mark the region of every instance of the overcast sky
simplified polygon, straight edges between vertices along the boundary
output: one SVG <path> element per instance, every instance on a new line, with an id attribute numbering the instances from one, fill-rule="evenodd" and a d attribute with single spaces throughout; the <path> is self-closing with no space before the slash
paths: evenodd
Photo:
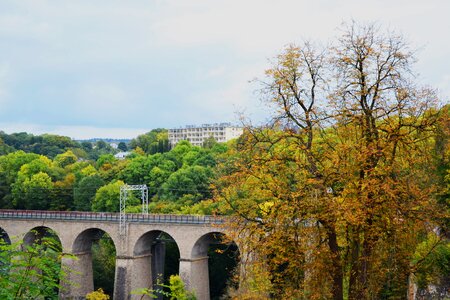
<path id="1" fill-rule="evenodd" d="M 0 0 L 0 129 L 8 133 L 25 131 L 36 134 L 47 132 L 78 138 L 104 137 L 131 138 L 157 127 L 169 128 L 195 124 L 239 121 L 236 112 L 242 112 L 255 123 L 262 122 L 268 115 L 254 91 L 259 87 L 248 81 L 263 76 L 264 69 L 269 67 L 268 59 L 278 54 L 284 45 L 310 39 L 326 43 L 338 34 L 338 28 L 343 21 L 376 22 L 402 33 L 414 48 L 420 49 L 415 70 L 420 73 L 420 81 L 438 88 L 445 103 L 450 97 L 450 1 L 446 0 L 376 0 L 372 1 L 294 0 L 178 0 L 117 1 L 111 0 L 46 1 L 42 0 Z"/>

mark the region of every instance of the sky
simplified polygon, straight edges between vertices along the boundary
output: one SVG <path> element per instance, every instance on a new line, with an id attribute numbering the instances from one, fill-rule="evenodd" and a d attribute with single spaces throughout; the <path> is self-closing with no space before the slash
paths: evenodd
<path id="1" fill-rule="evenodd" d="M 376 0 L 372 1 L 346 0 L 335 1 L 331 0 L 141 0 L 120 1 L 112 0 L 52 0 L 0 0 L 0 130 L 10 133 L 23 131 L 35 134 L 49 133 L 69 136 L 76 139 L 99 137 L 118 138 L 132 138 L 156 128 L 175 128 L 190 124 L 225 122 L 238 123 L 241 114 L 256 124 L 263 123 L 269 115 L 269 109 L 261 101 L 257 92 L 259 87 L 253 79 L 263 77 L 272 59 L 288 44 L 309 40 L 324 44 L 336 37 L 343 22 L 374 22 L 402 34 L 418 52 L 414 70 L 419 73 L 419 82 L 436 87 L 443 102 L 448 104 L 450 97 L 450 0 Z"/>

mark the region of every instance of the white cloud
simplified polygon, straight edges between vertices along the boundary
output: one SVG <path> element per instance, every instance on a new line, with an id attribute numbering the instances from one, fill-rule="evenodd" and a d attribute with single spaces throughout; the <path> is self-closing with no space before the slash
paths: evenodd
<path id="1" fill-rule="evenodd" d="M 198 123 L 196 119 L 201 120 L 206 123 L 231 121 L 236 122 L 238 118 L 238 114 L 243 112 L 247 114 L 250 114 L 259 121 L 265 117 L 267 113 L 258 98 L 253 95 L 253 91 L 261 87 L 251 81 L 258 75 L 263 75 L 265 65 L 255 64 L 251 65 L 241 66 L 237 68 L 218 68 L 216 73 L 220 73 L 220 87 L 209 89 L 203 89 L 196 93 L 192 93 L 187 100 L 192 108 L 192 113 L 190 113 L 191 121 L 187 123 Z M 215 74 L 217 69 L 212 69 L 211 73 Z"/>
<path id="2" fill-rule="evenodd" d="M 99 119 L 106 118 L 118 118 L 133 111 L 133 106 L 131 103 L 132 94 L 127 93 L 122 87 L 114 84 L 103 82 L 90 82 L 84 84 L 79 88 L 74 105 L 74 110 L 79 114 Z"/>
<path id="3" fill-rule="evenodd" d="M 202 0 L 198 1 L 189 1 L 190 5 L 182 1 L 167 1 L 167 5 L 162 7 L 165 12 L 153 25 L 153 29 L 159 42 L 166 46 L 191 47 L 205 47 L 217 44 L 222 45 L 231 45 L 240 51 L 246 51 L 256 53 L 274 51 L 286 44 L 304 38 L 319 39 L 323 41 L 329 39 L 335 34 L 334 30 L 344 21 L 356 20 L 379 21 L 386 25 L 393 25 L 407 32 L 409 28 L 428 28 L 430 22 L 437 21 L 423 17 L 434 15 L 445 17 L 448 11 L 444 9 L 449 7 L 448 1 L 390 1 L 389 0 L 366 2 L 362 5 L 360 0 L 334 1 L 281 0 L 277 1 L 251 0 L 244 1 L 234 0 L 225 0 L 215 1 Z"/>
<path id="4" fill-rule="evenodd" d="M 36 119 L 21 112 L 16 116 L 6 106 L 6 101 L 20 108 L 31 102 L 42 109 L 39 116 L 43 124 L 82 124 L 94 128 L 105 125 L 139 127 L 154 127 L 183 125 L 188 118 L 190 123 L 221 121 L 235 116 L 234 112 L 243 110 L 259 118 L 265 114 L 257 96 L 251 93 L 258 87 L 247 84 L 250 79 L 263 76 L 263 70 L 269 66 L 267 59 L 275 56 L 286 44 L 308 39 L 325 43 L 340 33 L 335 30 L 344 21 L 378 21 L 382 25 L 401 32 L 417 47 L 425 46 L 425 51 L 419 53 L 419 72 L 425 75 L 422 81 L 438 87 L 449 99 L 450 93 L 448 74 L 450 62 L 447 58 L 450 42 L 445 35 L 450 29 L 450 1 L 388 0 L 365 2 L 358 0 L 333 1 L 329 0 L 213 0 L 161 0 L 155 1 L 137 0 L 126 3 L 120 0 L 76 1 L 22 0 L 5 0 L 0 2 L 0 46 L 3 50 L 0 65 L 0 112 L 10 120 L 22 120 L 26 123 Z M 124 119 L 124 115 L 133 117 Z"/>
<path id="5" fill-rule="evenodd" d="M 437 86 L 439 93 L 442 102 L 449 104 L 450 102 L 450 74 L 445 74 L 438 83 Z"/>
<path id="6" fill-rule="evenodd" d="M 213 68 L 206 72 L 205 77 L 206 78 L 211 78 L 223 76 L 227 71 L 227 68 L 224 66 L 223 65 Z"/>
<path id="7" fill-rule="evenodd" d="M 0 36 L 8 36 L 14 38 L 24 38 L 41 39 L 46 37 L 51 32 L 51 28 L 47 22 L 43 21 L 37 21 L 25 16 L 19 15 L 0 15 Z"/>
<path id="8" fill-rule="evenodd" d="M 2 111 L 2 107 L 4 110 L 8 102 L 9 94 L 7 87 L 7 83 L 8 83 L 10 79 L 9 80 L 10 69 L 8 64 L 0 64 L 0 112 Z"/>

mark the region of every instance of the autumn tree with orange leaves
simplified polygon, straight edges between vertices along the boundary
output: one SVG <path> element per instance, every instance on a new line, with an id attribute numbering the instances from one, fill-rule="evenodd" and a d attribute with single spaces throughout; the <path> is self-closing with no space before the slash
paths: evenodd
<path id="1" fill-rule="evenodd" d="M 382 33 L 376 25 L 353 24 L 348 25 L 333 45 L 323 49 L 309 43 L 289 46 L 277 57 L 261 82 L 263 99 L 274 109 L 273 121 L 266 126 L 258 128 L 249 126 L 220 168 L 221 177 L 216 184 L 216 200 L 226 204 L 237 217 L 231 225 L 232 233 L 247 258 L 243 274 L 240 297 L 290 299 L 405 299 L 414 274 L 437 245 L 443 243 L 443 237 L 438 232 L 448 214 L 448 202 L 435 200 L 442 189 L 434 169 L 435 161 L 436 128 L 439 118 L 448 118 L 448 114 L 441 114 L 435 90 L 419 85 L 411 68 L 414 62 L 413 52 L 401 37 L 391 32 Z M 425 251 L 417 252 L 417 246 L 434 232 L 436 237 Z"/>

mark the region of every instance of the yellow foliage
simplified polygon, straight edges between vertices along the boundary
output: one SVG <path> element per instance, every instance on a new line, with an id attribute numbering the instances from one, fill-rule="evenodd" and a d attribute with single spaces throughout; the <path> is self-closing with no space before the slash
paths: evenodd
<path id="1" fill-rule="evenodd" d="M 236 213 L 236 218 L 229 224 L 230 234 L 240 247 L 242 253 L 252 253 L 251 266 L 256 269 L 242 286 L 244 292 L 272 295 L 285 299 L 343 299 L 344 295 L 351 299 L 366 299 L 383 298 L 392 294 L 403 296 L 411 266 L 410 261 L 422 235 L 445 217 L 446 209 L 436 201 L 436 195 L 443 190 L 436 177 L 433 153 L 438 148 L 435 142 L 437 113 L 434 91 L 411 83 L 409 64 L 413 59 L 398 36 L 377 35 L 374 27 L 364 26 L 360 28 L 353 27 L 339 38 L 337 45 L 329 49 L 314 49 L 306 42 L 302 47 L 288 46 L 266 73 L 267 79 L 262 89 L 267 102 L 275 106 L 273 123 L 266 128 L 248 128 L 229 154 L 231 158 L 222 164 L 219 173 L 223 175 L 216 183 L 215 200 Z"/>
<path id="2" fill-rule="evenodd" d="M 105 294 L 103 290 L 103 289 L 100 288 L 96 291 L 94 291 L 86 295 L 86 299 L 89 300 L 108 300 L 110 299 L 109 295 Z"/>

